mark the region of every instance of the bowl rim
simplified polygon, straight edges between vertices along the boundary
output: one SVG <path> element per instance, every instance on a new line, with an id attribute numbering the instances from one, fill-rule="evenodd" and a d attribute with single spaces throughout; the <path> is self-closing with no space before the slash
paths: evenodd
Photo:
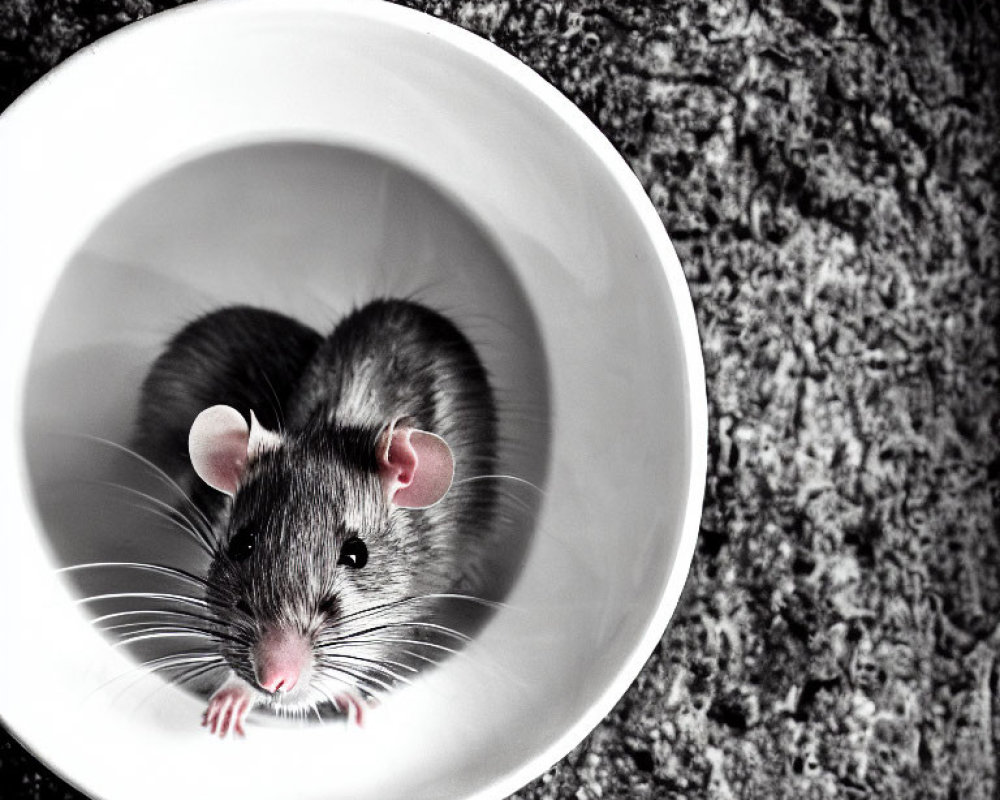
<path id="1" fill-rule="evenodd" d="M 571 100 L 519 59 L 475 33 L 420 11 L 378 0 L 341 0 L 335 6 L 321 0 L 203 0 L 159 12 L 109 34 L 75 53 L 22 93 L 0 116 L 0 126 L 14 122 L 18 110 L 43 98 L 49 86 L 85 58 L 114 57 L 115 43 L 168 19 L 176 21 L 187 15 L 189 24 L 197 24 L 203 16 L 268 12 L 277 15 L 294 11 L 330 16 L 354 15 L 410 33 L 431 36 L 444 45 L 455 47 L 497 70 L 504 78 L 542 102 L 547 109 L 581 138 L 607 171 L 627 199 L 662 267 L 673 306 L 684 364 L 687 442 L 688 484 L 676 555 L 668 574 L 656 609 L 650 616 L 646 629 L 627 657 L 622 660 L 601 694 L 549 745 L 468 797 L 485 798 L 505 797 L 541 775 L 583 740 L 609 713 L 635 680 L 663 635 L 679 601 L 690 568 L 699 532 L 707 468 L 708 410 L 705 374 L 697 322 L 689 286 L 663 223 L 638 178 L 604 134 Z M 78 785 L 8 725 L 6 729 L 47 767 L 73 785 Z M 21 419 L 20 404 L 14 417 Z"/>

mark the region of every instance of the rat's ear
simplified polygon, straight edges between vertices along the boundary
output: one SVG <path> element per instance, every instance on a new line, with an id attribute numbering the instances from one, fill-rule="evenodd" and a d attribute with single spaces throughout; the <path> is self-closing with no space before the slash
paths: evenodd
<path id="1" fill-rule="evenodd" d="M 248 427 L 242 415 L 231 406 L 217 405 L 202 411 L 195 420 L 189 432 L 188 446 L 192 465 L 199 477 L 212 487 L 233 496 L 248 464 L 262 452 L 275 447 L 280 443 L 280 436 L 261 427 L 251 411 L 252 426 Z"/>
<path id="2" fill-rule="evenodd" d="M 398 507 L 413 508 L 425 508 L 435 504 L 444 497 L 451 485 L 454 473 L 454 459 L 450 448 L 442 438 L 434 434 L 403 425 L 397 425 L 394 421 L 380 437 L 377 447 L 378 469 L 384 496 L 387 502 Z"/>

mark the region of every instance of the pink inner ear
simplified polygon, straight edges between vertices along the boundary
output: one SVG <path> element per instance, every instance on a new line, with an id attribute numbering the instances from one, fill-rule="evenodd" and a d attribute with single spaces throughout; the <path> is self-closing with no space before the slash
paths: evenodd
<path id="1" fill-rule="evenodd" d="M 218 405 L 205 410 L 199 414 L 192 425 L 189 435 L 188 445 L 192 465 L 199 477 L 212 487 L 230 495 L 234 494 L 244 471 L 247 460 L 247 451 L 249 439 L 249 429 L 241 414 L 230 406 Z"/>
<path id="2" fill-rule="evenodd" d="M 408 427 L 392 427 L 384 434 L 379 447 L 379 471 L 384 494 L 387 501 L 399 507 L 412 508 L 426 508 L 440 501 L 451 486 L 454 470 L 453 454 L 447 444 L 440 436 Z"/>

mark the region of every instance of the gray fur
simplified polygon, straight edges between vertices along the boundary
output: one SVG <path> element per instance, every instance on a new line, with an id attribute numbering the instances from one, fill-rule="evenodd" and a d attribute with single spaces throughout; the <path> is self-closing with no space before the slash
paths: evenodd
<path id="1" fill-rule="evenodd" d="M 223 654 L 238 676 L 254 685 L 250 653 L 263 627 L 280 622 L 314 636 L 317 665 L 310 690 L 292 701 L 305 703 L 331 696 L 346 683 L 370 695 L 397 681 L 401 664 L 426 663 L 447 650 L 373 641 L 388 638 L 429 641 L 427 621 L 433 619 L 435 602 L 421 598 L 454 590 L 475 569 L 492 526 L 495 491 L 490 481 L 463 483 L 465 479 L 492 473 L 496 456 L 496 410 L 487 374 L 468 339 L 446 318 L 416 303 L 381 299 L 351 313 L 320 343 L 295 321 L 259 310 L 221 311 L 196 322 L 177 336 L 144 385 L 139 441 L 157 439 L 150 427 L 167 423 L 157 409 L 156 387 L 163 384 L 164 363 L 169 367 L 172 399 L 187 392 L 197 403 L 232 405 L 245 414 L 262 411 L 245 405 L 277 394 L 284 406 L 283 444 L 254 460 L 232 501 L 220 504 L 218 494 L 202 499 L 206 510 L 214 514 L 220 546 L 210 566 L 208 599 L 224 636 Z M 401 418 L 446 440 L 455 456 L 455 482 L 445 497 L 429 510 L 390 508 L 382 497 L 375 453 L 376 440 L 387 426 Z M 236 375 L 231 388 L 213 380 L 208 394 L 202 370 L 187 370 L 184 362 L 191 348 L 190 328 L 208 329 L 216 342 L 238 332 L 229 323 L 238 318 L 243 345 L 225 350 L 241 358 L 254 351 L 253 367 L 280 376 L 280 384 L 258 392 L 246 389 L 245 363 L 218 363 L 219 374 Z M 368 547 L 368 565 L 358 570 L 337 563 L 344 542 L 357 535 Z M 253 539 L 253 551 L 241 562 L 229 556 L 227 546 L 240 531 Z M 276 334 L 294 350 L 279 358 L 273 338 Z M 246 322 L 255 313 L 268 323 L 257 330 Z M 200 385 L 176 385 L 186 373 Z M 196 363 L 203 367 L 207 355 L 199 350 Z M 355 637 L 347 646 L 334 641 Z"/>

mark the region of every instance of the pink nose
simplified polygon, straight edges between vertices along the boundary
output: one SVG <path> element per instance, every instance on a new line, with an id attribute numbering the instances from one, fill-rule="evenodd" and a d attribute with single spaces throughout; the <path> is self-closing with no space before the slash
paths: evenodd
<path id="1" fill-rule="evenodd" d="M 279 691 L 283 692 L 287 692 L 293 689 L 298 680 L 298 673 L 294 666 L 285 664 L 284 668 L 272 666 L 265 669 L 259 680 L 260 686 L 266 691 L 274 693 Z"/>
<path id="2" fill-rule="evenodd" d="M 309 669 L 311 657 L 311 649 L 309 641 L 299 633 L 278 629 L 271 629 L 264 632 L 255 648 L 255 672 L 258 684 L 264 690 L 272 693 L 281 692 L 289 692 L 295 687 L 303 673 Z"/>

